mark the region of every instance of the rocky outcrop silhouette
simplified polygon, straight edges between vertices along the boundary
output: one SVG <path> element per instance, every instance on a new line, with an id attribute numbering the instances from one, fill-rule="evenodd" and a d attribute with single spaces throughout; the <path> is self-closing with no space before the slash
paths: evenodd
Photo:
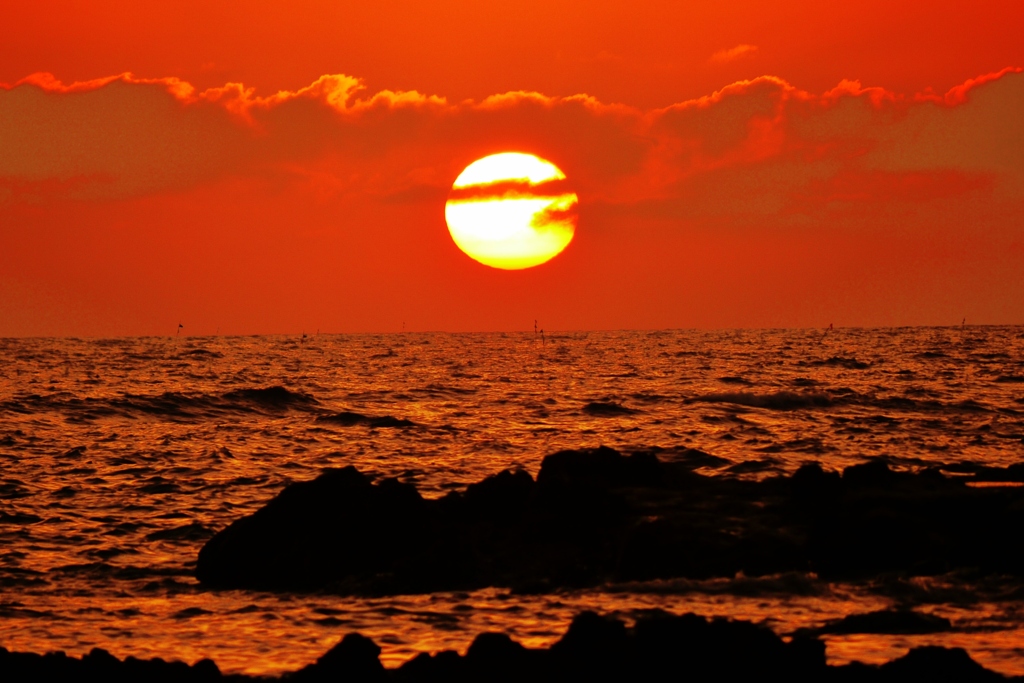
<path id="1" fill-rule="evenodd" d="M 800 634 L 804 635 L 817 636 L 827 634 L 924 634 L 951 631 L 953 626 L 949 620 L 941 616 L 924 613 L 904 608 L 883 610 L 866 613 L 851 614 L 839 619 L 831 621 L 819 628 L 806 630 Z"/>
<path id="2" fill-rule="evenodd" d="M 1009 680 L 981 666 L 960 648 L 925 647 L 912 649 L 907 655 L 878 667 L 862 664 L 828 666 L 822 641 L 797 636 L 786 642 L 766 627 L 745 622 L 654 612 L 639 618 L 631 629 L 617 619 L 586 612 L 577 616 L 561 639 L 546 649 L 528 649 L 500 632 L 479 634 L 464 654 L 452 651 L 420 654 L 396 669 L 384 669 L 379 659 L 380 649 L 373 641 L 352 632 L 313 664 L 275 679 L 222 674 L 208 659 L 191 666 L 178 662 L 116 658 L 99 648 L 79 659 L 59 653 L 44 656 L 0 650 L 0 671 L 8 683 L 99 680 L 109 683 L 144 681 L 158 683 L 233 681 L 241 682 L 274 680 L 299 683 L 347 681 L 353 683 L 466 683 L 484 681 L 497 683 L 558 682 L 574 680 L 650 682 L 672 680 L 705 682 L 777 680 L 791 682 L 882 683 L 916 681 L 953 681 L 965 683 Z"/>
<path id="3" fill-rule="evenodd" d="M 937 471 L 897 472 L 881 459 L 849 467 L 841 474 L 808 464 L 790 476 L 754 481 L 700 475 L 682 462 L 662 462 L 651 451 L 626 455 L 608 448 L 558 452 L 545 458 L 536 480 L 524 471 L 505 471 L 435 500 L 424 499 L 413 485 L 390 479 L 374 482 L 352 467 L 326 470 L 314 480 L 289 485 L 261 509 L 215 534 L 198 554 L 197 577 L 206 587 L 278 590 L 325 590 L 343 593 L 413 593 L 501 586 L 530 591 L 672 577 L 700 578 L 763 575 L 792 571 L 815 572 L 823 578 L 858 579 L 889 573 L 924 575 L 960 570 L 1024 577 L 1024 558 L 1013 541 L 1024 527 L 1024 488 L 971 488 L 959 477 L 947 477 Z"/>
<path id="4" fill-rule="evenodd" d="M 130 656 L 121 661 L 105 650 L 96 648 L 80 658 L 70 657 L 62 652 L 49 653 L 44 655 L 12 652 L 0 647 L 0 678 L 7 683 L 37 683 L 43 681 L 51 681 L 57 683 L 85 681 L 101 681 L 105 683 L 134 683 L 141 680 L 150 683 L 208 683 L 216 681 L 244 681 L 255 680 L 244 676 L 223 676 L 215 663 L 210 660 L 202 660 L 191 666 L 178 661 L 168 662 L 161 659 L 141 660 Z"/>

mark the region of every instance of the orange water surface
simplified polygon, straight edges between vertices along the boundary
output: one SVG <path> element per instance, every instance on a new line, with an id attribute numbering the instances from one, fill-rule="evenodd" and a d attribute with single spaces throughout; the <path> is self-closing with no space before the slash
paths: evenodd
<path id="1" fill-rule="evenodd" d="M 587 608 L 631 619 L 652 608 L 765 622 L 782 635 L 854 613 L 901 605 L 949 618 L 952 631 L 919 636 L 853 635 L 826 637 L 829 661 L 887 661 L 920 644 L 962 645 L 985 667 L 1024 675 L 1024 590 L 1015 580 L 956 576 L 835 584 L 807 575 L 643 583 L 543 595 L 517 595 L 503 589 L 381 598 L 206 591 L 191 577 L 198 549 L 215 531 L 260 507 L 289 482 L 313 478 L 324 467 L 353 465 L 375 477 L 400 477 L 434 497 L 511 466 L 536 473 L 543 456 L 559 449 L 605 444 L 625 450 L 658 447 L 664 459 L 683 448 L 698 448 L 716 457 L 701 472 L 718 476 L 761 477 L 791 470 L 813 459 L 834 470 L 881 455 L 901 469 L 972 462 L 1005 467 L 1024 458 L 1024 327 L 815 330 L 608 332 L 549 334 L 430 334 L 330 336 L 0 340 L 0 645 L 12 650 L 85 652 L 98 645 L 120 656 L 214 659 L 223 671 L 274 674 L 309 664 L 350 630 L 375 638 L 392 667 L 421 651 L 464 649 L 479 632 L 499 629 L 534 647 L 555 641 L 576 612 Z M 315 418 L 345 410 L 373 417 L 391 416 L 415 423 L 405 427 L 339 426 Z M 619 403 L 634 412 L 608 416 L 582 410 L 594 401 Z"/>

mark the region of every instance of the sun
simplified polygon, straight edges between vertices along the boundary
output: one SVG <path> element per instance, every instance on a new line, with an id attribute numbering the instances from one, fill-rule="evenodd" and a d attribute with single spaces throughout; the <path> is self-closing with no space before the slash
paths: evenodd
<path id="1" fill-rule="evenodd" d="M 547 262 L 563 251 L 573 239 L 577 221 L 578 196 L 566 188 L 566 175 L 552 163 L 534 155 L 516 152 L 505 152 L 484 157 L 472 163 L 456 178 L 445 208 L 446 221 L 453 240 L 462 251 L 478 262 L 496 268 L 510 270 L 530 268 Z"/>

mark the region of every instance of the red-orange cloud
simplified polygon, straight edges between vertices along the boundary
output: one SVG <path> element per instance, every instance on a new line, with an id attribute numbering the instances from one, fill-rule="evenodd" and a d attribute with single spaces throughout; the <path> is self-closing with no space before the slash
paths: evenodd
<path id="1" fill-rule="evenodd" d="M 821 95 L 808 94 L 773 76 L 738 82 L 705 97 L 646 112 L 581 96 L 555 98 L 519 91 L 460 103 L 418 93 L 383 91 L 368 95 L 359 79 L 341 75 L 324 76 L 305 88 L 260 96 L 238 83 L 199 92 L 179 79 L 139 79 L 130 74 L 65 85 L 49 74 L 35 74 L 0 93 L 1 179 L 9 194 L 30 197 L 33 191 L 79 198 L 119 197 L 192 185 L 225 175 L 276 172 L 291 174 L 334 169 L 352 190 L 388 194 L 424 186 L 443 189 L 460 167 L 477 156 L 500 149 L 525 148 L 566 164 L 584 192 L 609 202 L 668 201 L 687 195 L 686 185 L 693 177 L 736 169 L 775 169 L 779 184 L 792 191 L 838 171 L 883 169 L 919 172 L 940 169 L 1018 173 L 1021 76 L 1015 69 L 975 78 L 941 97 L 928 94 L 907 97 L 848 81 Z M 983 92 L 978 103 L 968 102 L 972 92 Z"/>

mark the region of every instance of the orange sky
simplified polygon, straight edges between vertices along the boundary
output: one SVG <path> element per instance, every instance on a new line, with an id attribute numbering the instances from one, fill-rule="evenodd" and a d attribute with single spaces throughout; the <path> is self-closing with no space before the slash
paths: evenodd
<path id="1" fill-rule="evenodd" d="M 536 317 L 548 329 L 866 325 L 1024 323 L 1024 75 L 1024 2 L 951 3 L 547 2 L 489 3 L 37 2 L 8 9 L 0 59 L 0 186 L 0 335 L 173 334 L 179 318 L 192 334 L 346 331 L 530 329 Z M 581 200 L 577 237 L 561 256 L 528 272 L 497 271 L 473 262 L 455 248 L 444 225 L 444 200 L 458 171 L 477 157 L 509 149 L 541 154 L 564 170 Z"/>

